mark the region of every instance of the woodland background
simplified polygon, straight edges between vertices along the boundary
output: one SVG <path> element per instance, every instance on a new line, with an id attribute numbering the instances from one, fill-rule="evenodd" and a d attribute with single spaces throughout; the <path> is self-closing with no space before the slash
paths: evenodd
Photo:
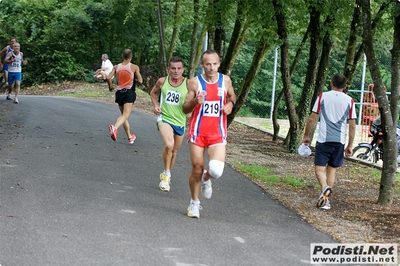
<path id="1" fill-rule="evenodd" d="M 385 156 L 382 177 L 380 203 L 391 203 L 397 154 L 395 132 L 398 121 L 398 95 L 400 84 L 400 0 L 394 0 L 227 0 L 64 0 L 2 0 L 0 4 L 0 45 L 7 46 L 10 37 L 15 37 L 29 62 L 23 71 L 23 86 L 35 85 L 73 80 L 83 80 L 94 82 L 92 75 L 100 65 L 101 54 L 107 53 L 114 64 L 120 62 L 122 52 L 126 47 L 133 50 L 133 62 L 139 65 L 145 80 L 144 90 L 149 91 L 158 77 L 165 75 L 168 59 L 173 55 L 179 55 L 187 62 L 185 75 L 191 77 L 201 71 L 197 65 L 206 41 L 208 48 L 216 50 L 222 57 L 220 71 L 231 76 L 238 99 L 234 112 L 229 118 L 230 123 L 236 115 L 267 117 L 271 109 L 271 91 L 274 69 L 275 47 L 279 50 L 279 67 L 277 73 L 277 92 L 273 111 L 274 133 L 279 134 L 278 118 L 290 120 L 290 131 L 285 142 L 290 152 L 296 152 L 312 104 L 322 91 L 327 90 L 331 76 L 340 72 L 348 78 L 350 89 L 359 89 L 361 80 L 360 64 L 365 53 L 369 70 L 365 79 L 366 83 L 374 83 L 376 96 L 384 127 Z M 349 92 L 357 101 L 358 93 Z M 391 93 L 387 99 L 386 92 Z"/>

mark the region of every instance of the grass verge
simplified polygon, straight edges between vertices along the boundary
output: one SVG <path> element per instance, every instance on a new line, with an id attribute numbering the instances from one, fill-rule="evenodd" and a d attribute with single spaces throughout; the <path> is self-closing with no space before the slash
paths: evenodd
<path id="1" fill-rule="evenodd" d="M 269 184 L 277 184 L 286 185 L 294 187 L 301 188 L 306 187 L 306 184 L 301 179 L 294 177 L 290 176 L 284 177 L 280 177 L 273 174 L 273 170 L 267 168 L 262 166 L 253 164 L 249 165 L 240 164 L 236 164 L 235 167 L 243 173 L 248 175 L 252 178 L 265 182 Z"/>

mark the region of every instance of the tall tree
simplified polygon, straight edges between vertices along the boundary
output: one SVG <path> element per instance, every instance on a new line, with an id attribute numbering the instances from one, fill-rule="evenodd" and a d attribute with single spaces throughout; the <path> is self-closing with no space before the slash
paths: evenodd
<path id="1" fill-rule="evenodd" d="M 174 13 L 173 31 L 172 34 L 168 51 L 166 61 L 168 62 L 171 57 L 172 57 L 175 50 L 176 44 L 176 42 L 178 38 L 180 19 L 181 16 L 180 11 L 181 0 L 175 0 Z"/>
<path id="2" fill-rule="evenodd" d="M 346 52 L 346 56 L 344 70 L 343 74 L 347 77 L 348 84 L 352 84 L 352 80 L 357 68 L 361 61 L 365 51 L 364 43 L 362 42 L 357 50 L 357 43 L 358 35 L 361 30 L 362 21 L 361 20 L 361 10 L 360 8 L 361 4 L 361 0 L 356 0 L 354 5 L 353 18 L 351 22 Z M 371 28 L 372 33 L 374 31 L 386 10 L 389 6 L 389 2 L 383 2 L 378 11 L 375 15 L 372 22 Z"/>
<path id="3" fill-rule="evenodd" d="M 198 64 L 203 44 L 203 41 L 206 35 L 207 29 L 205 25 L 201 23 L 201 15 L 200 0 L 193 0 L 193 12 L 194 16 L 192 21 L 193 23 L 191 38 L 190 47 L 190 55 L 189 64 L 188 69 L 189 67 L 188 76 L 193 77 L 195 73 L 195 70 Z"/>
<path id="4" fill-rule="evenodd" d="M 165 40 L 164 25 L 162 13 L 161 4 L 161 0 L 155 0 L 157 14 L 158 26 L 159 36 L 160 42 L 159 46 L 160 54 L 160 72 L 162 76 L 166 76 L 167 74 L 167 62 L 165 44 Z"/>
<path id="5" fill-rule="evenodd" d="M 245 40 L 248 40 L 256 43 L 254 52 L 250 66 L 244 78 L 240 84 L 240 88 L 237 92 L 237 100 L 236 105 L 233 111 L 228 117 L 228 125 L 232 122 L 234 118 L 247 99 L 260 67 L 267 52 L 276 41 L 276 34 L 274 30 L 276 26 L 273 16 L 272 2 L 263 2 L 260 7 L 260 2 L 254 1 L 239 0 L 236 10 L 237 10 L 235 25 L 231 40 L 224 60 L 221 65 L 220 70 L 222 72 L 229 75 L 239 50 L 242 46 Z M 252 25 L 253 31 L 248 34 L 248 31 Z"/>
<path id="6" fill-rule="evenodd" d="M 321 15 L 320 8 L 321 10 L 321 5 L 320 1 L 309 1 L 309 9 L 310 17 L 309 21 L 310 35 L 310 45 L 308 63 L 307 70 L 302 92 L 301 98 L 299 104 L 297 108 L 297 113 L 299 116 L 299 125 L 301 130 L 303 130 L 305 126 L 306 120 L 308 116 L 309 112 L 308 112 L 312 97 L 312 93 L 316 81 L 316 77 L 318 66 L 318 59 L 320 54 L 321 32 Z"/>
<path id="7" fill-rule="evenodd" d="M 292 91 L 290 70 L 289 57 L 289 44 L 285 13 L 281 0 L 272 0 L 274 8 L 278 28 L 277 32 L 281 43 L 280 47 L 281 57 L 281 66 L 280 68 L 284 92 L 288 114 L 290 126 L 290 139 L 288 148 L 290 152 L 296 152 L 301 132 L 299 125 L 299 120 L 296 112 L 295 103 Z"/>
<path id="8" fill-rule="evenodd" d="M 274 105 L 272 117 L 273 129 L 274 129 L 273 136 L 273 141 L 277 141 L 279 136 L 280 126 L 278 120 L 278 111 L 280 102 L 282 99 L 284 95 L 284 90 L 282 89 L 278 95 L 278 96 L 274 102 Z M 297 48 L 296 54 L 292 62 L 292 64 L 290 70 L 290 75 L 291 77 L 296 67 L 298 62 L 300 59 L 301 54 L 304 48 L 306 41 L 307 41 L 310 34 L 310 23 L 308 27 L 304 34 L 301 42 Z M 285 139 L 284 144 L 287 145 L 289 141 L 289 133 L 288 135 Z"/>
<path id="9" fill-rule="evenodd" d="M 239 91 L 237 94 L 237 100 L 236 105 L 232 113 L 228 117 L 228 126 L 232 122 L 234 118 L 238 111 L 244 103 L 250 91 L 253 82 L 263 59 L 264 59 L 265 55 L 270 48 L 272 44 L 268 41 L 261 39 L 258 43 L 256 50 L 253 57 L 251 67 L 247 73 L 245 78 L 242 83 Z"/>
<path id="10" fill-rule="evenodd" d="M 210 0 L 210 3 L 213 2 L 212 4 L 215 20 L 213 28 L 213 42 L 214 40 L 213 46 L 214 50 L 220 55 L 223 56 L 224 49 L 225 33 L 225 29 L 223 24 L 224 14 L 223 16 L 224 5 L 223 0 Z"/>
<path id="11" fill-rule="evenodd" d="M 227 51 L 221 63 L 220 70 L 223 74 L 230 75 L 236 58 L 238 54 L 240 49 L 244 42 L 247 36 L 248 31 L 251 25 L 251 20 L 249 17 L 249 5 L 247 1 L 243 0 L 239 0 L 237 6 L 237 11 L 235 23 Z"/>
<path id="12" fill-rule="evenodd" d="M 396 127 L 398 119 L 398 112 L 397 108 L 398 100 L 398 77 L 395 81 L 397 84 L 395 96 L 391 100 L 392 106 L 390 106 L 386 94 L 382 80 L 381 73 L 378 61 L 376 59 L 373 43 L 373 35 L 371 23 L 371 7 L 370 0 L 361 0 L 363 23 L 363 39 L 367 60 L 374 85 L 374 93 L 378 102 L 383 131 L 383 164 L 378 201 L 379 204 L 387 205 L 391 204 L 393 200 L 395 176 L 397 167 L 397 154 L 398 150 L 396 134 Z M 398 76 L 399 64 L 399 44 L 393 45 L 392 54 L 396 56 L 392 59 L 392 67 L 397 67 L 397 76 Z M 395 28 L 399 26 L 399 14 L 396 14 L 397 16 L 394 21 L 394 41 L 399 40 L 397 35 L 400 31 Z M 397 2 L 395 5 L 399 5 Z"/>

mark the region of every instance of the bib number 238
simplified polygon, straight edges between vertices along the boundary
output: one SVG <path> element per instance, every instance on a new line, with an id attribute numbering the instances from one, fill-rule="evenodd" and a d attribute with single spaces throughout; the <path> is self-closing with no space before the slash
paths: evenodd
<path id="1" fill-rule="evenodd" d="M 219 116 L 221 107 L 220 108 L 219 101 L 207 101 L 204 103 L 203 114 L 205 116 L 217 117 Z"/>
<path id="2" fill-rule="evenodd" d="M 181 96 L 182 95 L 178 92 L 174 91 L 168 91 L 166 94 L 166 103 L 174 105 L 179 105 L 180 100 Z"/>

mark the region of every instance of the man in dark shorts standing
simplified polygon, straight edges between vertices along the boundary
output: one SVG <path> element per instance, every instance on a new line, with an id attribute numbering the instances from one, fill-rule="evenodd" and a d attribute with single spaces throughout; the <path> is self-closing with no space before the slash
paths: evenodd
<path id="1" fill-rule="evenodd" d="M 133 144 L 136 138 L 135 135 L 130 133 L 130 126 L 128 120 L 132 110 L 134 101 L 136 100 L 136 94 L 134 85 L 135 75 L 138 80 L 139 84 L 143 82 L 139 67 L 136 65 L 131 63 L 132 57 L 132 51 L 129 49 L 125 49 L 122 55 L 123 62 L 115 66 L 114 66 L 107 79 L 110 91 L 113 91 L 112 84 L 112 79 L 115 73 L 117 80 L 117 89 L 115 95 L 115 102 L 118 103 L 121 114 L 114 125 L 109 125 L 109 129 L 111 138 L 115 141 L 117 140 L 118 128 L 122 125 L 126 133 L 128 140 L 128 144 Z"/>
<path id="2" fill-rule="evenodd" d="M 331 90 L 323 93 L 319 95 L 313 107 L 312 112 L 308 120 L 302 142 L 306 145 L 310 145 L 310 136 L 311 132 L 319 117 L 319 129 L 315 152 L 314 165 L 315 163 L 315 173 L 322 190 L 317 200 L 317 207 L 321 209 L 327 210 L 331 208 L 329 197 L 333 192 L 332 188 L 334 184 L 336 171 L 338 167 L 342 166 L 344 159 L 344 155 L 348 156 L 352 156 L 352 148 L 355 135 L 356 123 L 355 124 L 356 114 L 354 100 L 349 96 L 343 92 L 347 87 L 347 80 L 345 76 L 336 73 L 330 82 Z M 347 127 L 347 122 L 349 125 L 348 145 L 344 147 L 346 139 Z"/>

